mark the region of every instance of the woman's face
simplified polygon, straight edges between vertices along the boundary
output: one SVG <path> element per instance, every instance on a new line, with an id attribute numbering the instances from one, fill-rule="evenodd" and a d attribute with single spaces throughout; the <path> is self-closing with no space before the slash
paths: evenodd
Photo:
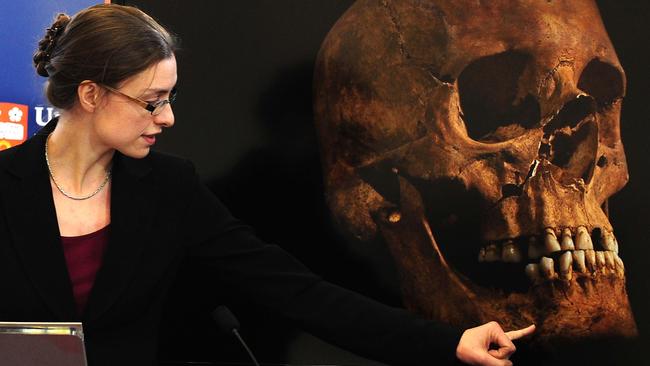
<path id="1" fill-rule="evenodd" d="M 171 105 L 166 105 L 161 113 L 155 116 L 133 100 L 117 93 L 107 91 L 102 95 L 105 100 L 101 102 L 96 110 L 96 117 L 93 125 L 100 144 L 119 151 L 125 155 L 135 158 L 143 158 L 148 154 L 151 146 L 155 144 L 157 135 L 161 133 L 164 127 L 171 127 L 174 123 L 174 116 Z M 128 79 L 116 88 L 120 91 L 129 96 L 151 103 L 168 99 L 170 92 L 176 84 L 177 78 L 176 58 L 172 56 L 157 63 L 140 73 Z"/>

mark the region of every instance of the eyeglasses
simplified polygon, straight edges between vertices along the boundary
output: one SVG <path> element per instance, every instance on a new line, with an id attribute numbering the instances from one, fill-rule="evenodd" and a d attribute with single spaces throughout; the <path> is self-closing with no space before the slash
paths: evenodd
<path id="1" fill-rule="evenodd" d="M 127 98 L 139 104 L 148 111 L 154 116 L 159 115 L 164 109 L 165 105 L 173 103 L 176 98 L 177 93 L 177 89 L 175 87 L 170 91 L 169 98 L 165 100 L 162 100 L 152 103 L 147 102 L 135 97 L 130 96 L 118 90 L 103 84 L 99 84 L 111 92 L 118 94 Z"/>

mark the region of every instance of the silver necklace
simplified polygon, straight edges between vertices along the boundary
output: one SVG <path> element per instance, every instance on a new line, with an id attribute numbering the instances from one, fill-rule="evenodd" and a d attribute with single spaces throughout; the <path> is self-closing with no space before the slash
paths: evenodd
<path id="1" fill-rule="evenodd" d="M 50 165 L 48 154 L 48 147 L 49 139 L 51 135 L 48 135 L 45 145 L 45 158 L 49 174 L 54 184 L 61 194 L 65 195 L 64 196 L 73 200 L 86 200 L 93 197 L 101 191 L 106 185 L 110 179 L 111 175 L 111 168 L 106 173 L 106 177 L 97 189 L 93 192 L 88 195 L 84 196 L 78 197 L 73 196 L 65 191 L 58 183 L 54 176 L 53 172 Z"/>

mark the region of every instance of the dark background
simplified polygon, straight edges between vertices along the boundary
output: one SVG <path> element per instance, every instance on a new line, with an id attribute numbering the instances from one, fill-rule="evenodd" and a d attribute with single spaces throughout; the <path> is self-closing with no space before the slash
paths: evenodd
<path id="1" fill-rule="evenodd" d="M 386 249 L 379 247 L 349 247 L 334 229 L 324 202 L 321 171 L 311 105 L 311 83 L 314 63 L 320 44 L 338 17 L 352 4 L 352 0 L 263 0 L 209 1 L 134 0 L 125 2 L 145 10 L 181 37 L 183 50 L 179 54 L 179 98 L 174 106 L 176 125 L 159 140 L 158 149 L 192 159 L 205 181 L 236 215 L 256 228 L 260 236 L 285 248 L 327 279 L 392 305 L 400 305 L 394 267 Z M 629 295 L 642 337 L 620 349 L 611 348 L 612 358 L 601 364 L 640 364 L 647 359 L 640 351 L 650 345 L 647 334 L 650 330 L 650 303 L 649 194 L 647 188 L 650 181 L 648 154 L 650 148 L 648 52 L 650 5 L 647 1 L 598 1 L 605 24 L 626 72 L 628 81 L 622 119 L 622 131 L 631 177 L 628 185 L 610 201 L 610 215 L 621 246 L 621 256 L 626 264 Z M 233 299 L 217 297 L 204 291 L 202 285 L 210 275 L 190 266 L 181 273 L 164 329 L 162 359 L 232 361 L 245 360 L 239 346 L 227 337 L 218 335 L 208 316 L 214 303 L 227 303 L 241 320 L 244 334 L 261 361 L 304 363 L 368 363 L 331 348 L 294 329 L 272 315 Z"/>

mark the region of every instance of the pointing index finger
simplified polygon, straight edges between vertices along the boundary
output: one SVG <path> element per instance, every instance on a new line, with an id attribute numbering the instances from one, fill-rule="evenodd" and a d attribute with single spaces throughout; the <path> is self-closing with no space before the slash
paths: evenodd
<path id="1" fill-rule="evenodd" d="M 522 329 L 506 332 L 506 334 L 510 340 L 514 340 L 527 336 L 531 334 L 535 331 L 535 325 L 533 324 L 523 329 Z"/>

